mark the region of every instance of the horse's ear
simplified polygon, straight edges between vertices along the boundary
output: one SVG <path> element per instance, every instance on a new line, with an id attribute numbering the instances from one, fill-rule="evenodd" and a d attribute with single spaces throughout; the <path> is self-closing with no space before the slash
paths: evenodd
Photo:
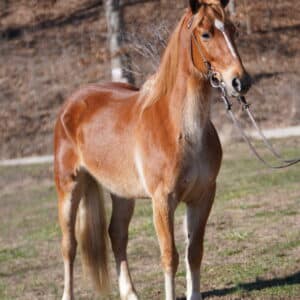
<path id="1" fill-rule="evenodd" d="M 201 0 L 189 0 L 191 10 L 193 14 L 196 14 L 198 11 L 201 5 Z"/>
<path id="2" fill-rule="evenodd" d="M 225 8 L 229 2 L 229 0 L 221 0 L 221 5 Z"/>

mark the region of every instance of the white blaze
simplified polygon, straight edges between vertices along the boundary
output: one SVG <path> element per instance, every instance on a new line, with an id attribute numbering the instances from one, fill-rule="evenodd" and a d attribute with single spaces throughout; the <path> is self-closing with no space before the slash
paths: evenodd
<path id="1" fill-rule="evenodd" d="M 216 18 L 214 24 L 217 29 L 221 31 L 224 36 L 226 42 L 231 53 L 234 58 L 238 57 L 237 56 L 236 52 L 227 34 L 225 30 L 224 23 L 221 21 L 217 19 Z"/>

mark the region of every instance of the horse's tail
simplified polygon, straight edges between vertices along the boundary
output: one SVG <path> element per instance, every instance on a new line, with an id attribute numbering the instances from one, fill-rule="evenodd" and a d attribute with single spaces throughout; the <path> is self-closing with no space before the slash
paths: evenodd
<path id="1" fill-rule="evenodd" d="M 87 173 L 84 184 L 84 194 L 79 206 L 76 224 L 76 236 L 81 252 L 81 258 L 84 272 L 90 276 L 96 290 L 103 293 L 108 291 L 109 287 L 108 253 L 107 249 L 108 239 L 103 193 L 102 189 L 92 177 Z"/>

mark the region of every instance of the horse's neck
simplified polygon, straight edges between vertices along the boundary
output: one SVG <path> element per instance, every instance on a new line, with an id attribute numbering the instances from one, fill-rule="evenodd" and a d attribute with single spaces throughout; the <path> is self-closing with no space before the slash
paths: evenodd
<path id="1" fill-rule="evenodd" d="M 171 126 L 173 128 L 176 135 L 184 136 L 189 141 L 193 144 L 199 143 L 202 137 L 202 133 L 209 119 L 210 107 L 210 90 L 209 85 L 206 79 L 196 71 L 191 58 L 190 48 L 182 45 L 187 45 L 190 41 L 190 37 L 186 33 L 183 26 L 179 31 L 179 38 L 172 39 L 172 44 L 167 47 L 180 47 L 176 56 L 173 51 L 166 51 L 167 55 L 164 62 L 168 62 L 168 64 L 162 64 L 163 68 L 156 78 L 160 78 L 161 73 L 165 76 L 169 75 L 176 74 L 175 80 L 172 83 L 172 87 L 168 86 L 167 93 L 155 102 L 151 107 L 158 112 L 165 111 Z M 171 59 L 178 59 L 177 63 L 170 63 Z M 173 67 L 173 68 L 176 66 L 176 70 L 168 70 Z M 178 44 L 174 45 L 174 40 Z"/>
<path id="2" fill-rule="evenodd" d="M 168 111 L 169 122 L 171 122 L 172 126 L 179 135 L 184 137 L 191 145 L 200 145 L 204 128 L 205 128 L 210 116 L 210 107 L 211 103 L 210 98 L 210 90 L 204 78 L 200 78 L 200 76 L 179 72 L 178 77 L 174 86 L 172 93 L 163 99 L 163 103 L 160 105 L 158 103 L 158 109 L 162 109 L 163 104 L 164 109 Z"/>
<path id="3" fill-rule="evenodd" d="M 185 139 L 194 145 L 200 145 L 203 131 L 209 119 L 210 113 L 210 93 L 207 87 L 205 82 L 201 79 L 190 76 L 187 80 L 187 86 L 185 98 L 183 99 L 182 120 L 182 132 L 185 137 Z"/>

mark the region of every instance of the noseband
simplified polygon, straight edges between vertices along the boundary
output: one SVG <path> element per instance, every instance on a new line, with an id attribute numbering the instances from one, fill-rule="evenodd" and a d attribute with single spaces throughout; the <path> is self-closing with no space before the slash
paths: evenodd
<path id="1" fill-rule="evenodd" d="M 221 101 L 225 103 L 226 110 L 236 128 L 253 153 L 259 161 L 269 168 L 274 169 L 280 169 L 288 167 L 298 163 L 300 163 L 300 158 L 290 159 L 286 160 L 281 156 L 267 139 L 263 132 L 257 123 L 250 109 L 250 104 L 247 102 L 245 97 L 241 95 L 237 97 L 235 97 L 242 108 L 247 114 L 254 127 L 258 133 L 261 137 L 266 147 L 281 164 L 279 165 L 273 165 L 268 162 L 260 155 L 251 141 L 245 132 L 240 122 L 236 117 L 232 110 L 232 104 L 227 90 L 226 85 L 222 78 L 221 74 L 217 71 L 213 69 L 211 64 L 206 58 L 195 36 L 194 32 L 192 32 L 192 38 L 201 57 L 203 62 L 207 69 L 207 74 L 206 72 L 205 77 L 209 82 L 212 88 L 219 90 L 221 93 Z M 227 43 L 230 47 L 231 44 L 225 31 L 223 23 L 219 21 L 215 21 L 215 27 L 222 32 Z M 189 30 L 192 26 L 194 16 L 192 16 L 187 25 Z M 236 55 L 234 50 L 229 47 L 231 52 Z"/>

